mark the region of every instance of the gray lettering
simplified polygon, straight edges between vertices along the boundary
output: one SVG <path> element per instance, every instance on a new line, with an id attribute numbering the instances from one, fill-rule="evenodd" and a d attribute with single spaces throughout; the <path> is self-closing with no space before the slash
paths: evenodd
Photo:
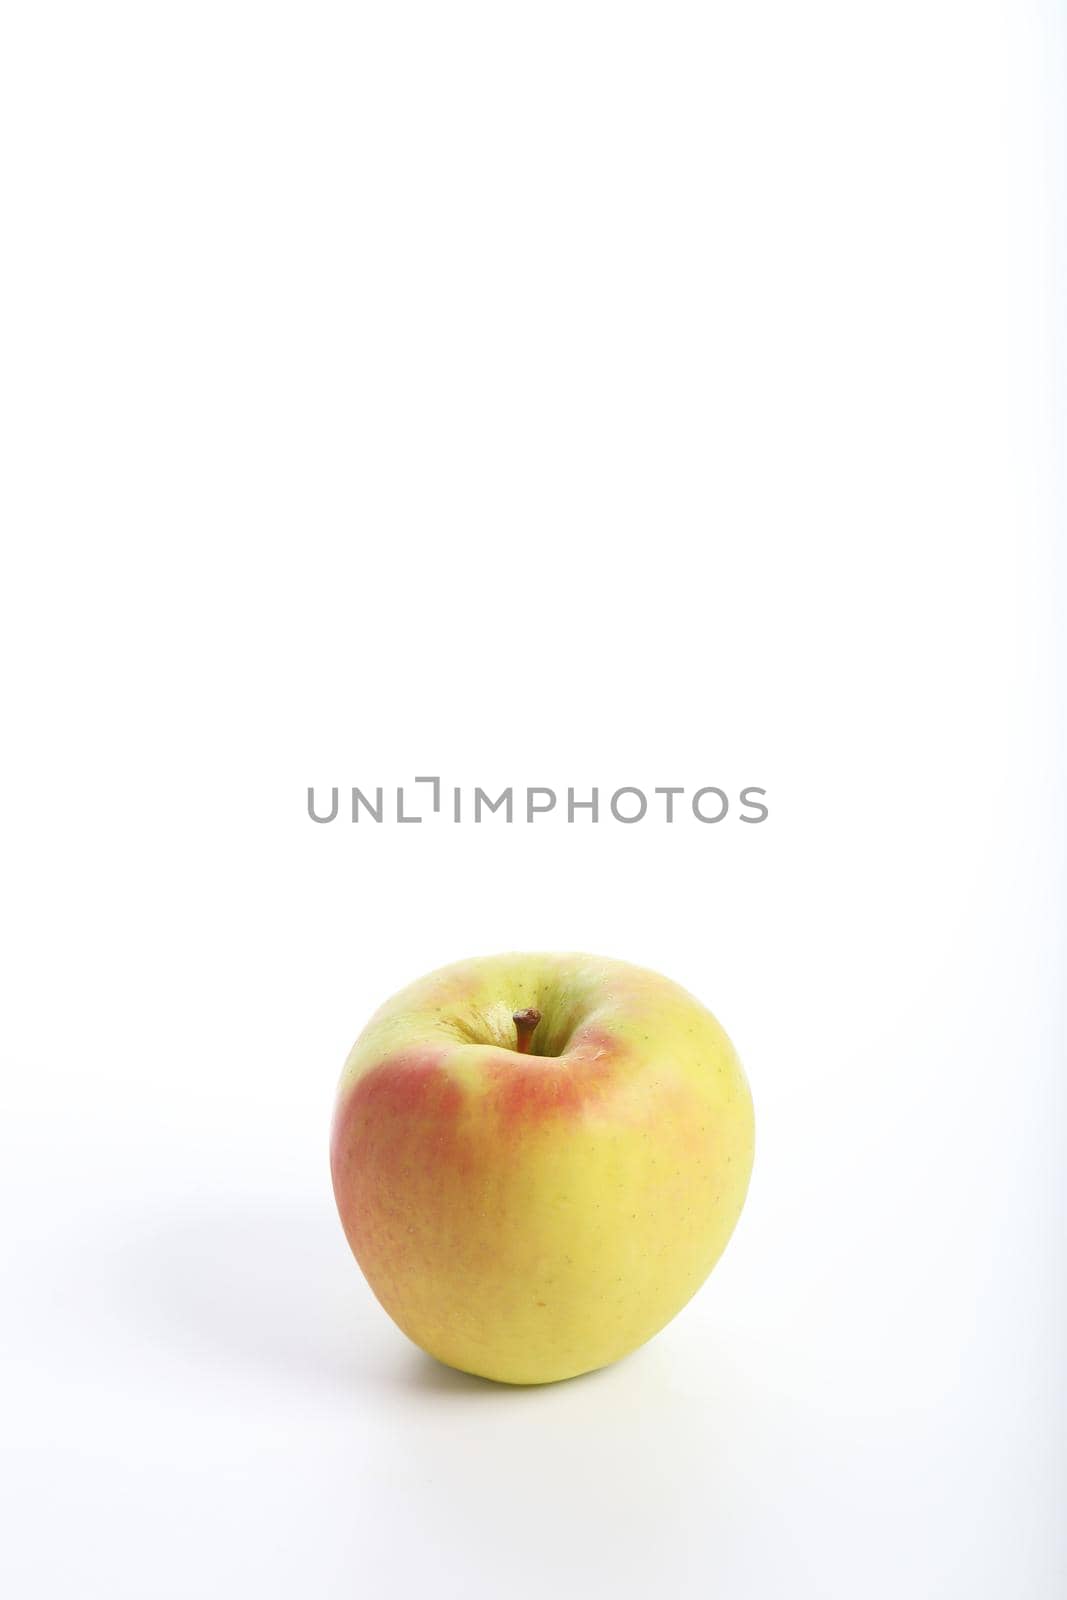
<path id="1" fill-rule="evenodd" d="M 423 818 L 414 816 L 407 816 L 404 812 L 404 792 L 402 787 L 398 787 L 396 792 L 397 796 L 396 809 L 396 819 L 398 823 L 416 823 L 421 824 Z"/>
<path id="2" fill-rule="evenodd" d="M 314 787 L 309 787 L 307 791 L 307 798 L 308 812 L 311 819 L 318 823 L 330 823 L 338 816 L 339 792 L 335 786 L 331 791 L 332 801 L 332 808 L 328 816 L 318 816 L 315 810 Z"/>
<path id="3" fill-rule="evenodd" d="M 682 787 L 657 787 L 653 792 L 666 795 L 666 821 L 671 824 L 674 819 L 673 811 L 674 807 L 674 796 L 685 793 Z"/>
<path id="4" fill-rule="evenodd" d="M 727 814 L 729 802 L 727 796 L 721 789 L 714 787 L 701 788 L 693 797 L 692 802 L 693 812 L 697 819 L 705 823 L 715 823 L 722 820 Z M 709 817 L 704 815 L 700 809 L 699 802 L 702 796 L 715 793 L 721 801 L 721 809 L 716 816 Z"/>
<path id="5" fill-rule="evenodd" d="M 532 822 L 536 814 L 545 813 L 552 810 L 556 803 L 556 795 L 552 789 L 540 787 L 527 788 L 527 822 Z M 534 795 L 543 795 L 548 797 L 548 803 L 544 805 L 534 805 Z"/>
<path id="6" fill-rule="evenodd" d="M 642 790 L 632 787 L 623 787 L 616 791 L 612 796 L 610 804 L 612 813 L 616 820 L 623 823 L 634 823 L 639 821 L 645 816 L 647 809 L 647 800 Z M 635 816 L 623 816 L 617 807 L 620 796 L 632 794 L 637 796 L 640 802 L 640 809 Z"/>
<path id="7" fill-rule="evenodd" d="M 375 790 L 376 798 L 376 807 L 371 805 L 361 790 L 354 787 L 351 792 L 352 804 L 352 821 L 356 823 L 359 819 L 359 809 L 360 803 L 364 806 L 376 822 L 381 822 L 383 814 L 383 788 L 379 787 Z"/>
<path id="8" fill-rule="evenodd" d="M 436 814 L 440 809 L 440 777 L 415 777 L 414 783 L 430 783 L 433 787 L 433 810 Z"/>
<path id="9" fill-rule="evenodd" d="M 752 801 L 748 799 L 748 795 L 766 795 L 766 790 L 759 787 L 747 787 L 741 791 L 740 799 L 742 804 L 761 813 L 757 816 L 741 816 L 740 821 L 750 824 L 757 824 L 765 820 L 768 815 L 768 808 L 759 801 Z"/>
<path id="10" fill-rule="evenodd" d="M 481 808 L 483 801 L 487 810 L 494 813 L 499 809 L 501 805 L 505 805 L 505 816 L 508 823 L 512 823 L 513 817 L 512 801 L 513 799 L 512 790 L 510 786 L 493 802 L 481 788 L 476 788 L 474 796 L 474 819 L 476 823 L 481 822 Z"/>
<path id="11" fill-rule="evenodd" d="M 586 801 L 579 801 L 575 799 L 575 792 L 574 788 L 568 788 L 568 822 L 574 823 L 575 817 L 575 811 L 579 809 L 590 809 L 592 814 L 591 820 L 594 824 L 598 822 L 598 789 L 593 788 L 591 792 L 591 799 Z"/>

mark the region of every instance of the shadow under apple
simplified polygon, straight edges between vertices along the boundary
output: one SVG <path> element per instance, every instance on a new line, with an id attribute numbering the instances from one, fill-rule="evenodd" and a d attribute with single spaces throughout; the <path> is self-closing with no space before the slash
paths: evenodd
<path id="1" fill-rule="evenodd" d="M 255 1201 L 190 1200 L 187 1210 L 146 1223 L 122 1253 L 122 1298 L 144 1338 L 165 1353 L 209 1369 L 261 1375 L 304 1387 L 350 1394 L 367 1387 L 399 1389 L 424 1401 L 497 1403 L 595 1384 L 616 1368 L 585 1374 L 560 1385 L 516 1386 L 496 1383 L 443 1365 L 421 1351 L 398 1330 L 375 1299 L 353 1259 L 331 1210 L 272 1198 Z"/>

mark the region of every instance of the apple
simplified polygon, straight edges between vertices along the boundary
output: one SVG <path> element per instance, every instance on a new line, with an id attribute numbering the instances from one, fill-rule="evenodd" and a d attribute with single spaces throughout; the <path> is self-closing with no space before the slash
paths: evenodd
<path id="1" fill-rule="evenodd" d="M 331 1137 L 331 1171 L 339 1213 L 350 1247 L 380 1303 L 410 1340 L 448 1366 L 511 1384 L 551 1383 L 608 1365 L 641 1345 L 672 1319 L 698 1289 L 722 1253 L 742 1209 L 753 1161 L 754 1128 L 751 1096 L 737 1055 L 719 1023 L 693 996 L 662 976 L 622 962 L 578 954 L 508 954 L 463 962 L 438 970 L 398 993 L 373 1015 L 349 1055 L 340 1081 Z"/>

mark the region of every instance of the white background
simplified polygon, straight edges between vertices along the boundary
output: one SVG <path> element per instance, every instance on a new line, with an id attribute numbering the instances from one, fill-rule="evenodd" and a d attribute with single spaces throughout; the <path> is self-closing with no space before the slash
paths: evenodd
<path id="1" fill-rule="evenodd" d="M 3 173 L 4 682 L 2 1263 L 4 1592 L 21 1597 L 719 1597 L 1052 1597 L 1063 1583 L 1062 1186 L 1063 755 L 1057 701 L 1056 281 L 1062 286 L 1063 7 L 1009 0 L 786 4 L 16 4 L 0 40 Z M 334 1083 L 352 1038 L 380 999 L 441 961 L 522 946 L 589 949 L 661 968 L 713 1006 L 747 1062 L 759 1119 L 756 1175 L 737 1236 L 707 1287 L 669 1330 L 617 1369 L 553 1389 L 508 1391 L 437 1368 L 391 1327 L 349 1259 L 329 1194 L 326 1146 Z M 766 825 L 313 826 L 306 786 L 401 784 L 422 772 L 459 784 L 766 786 Z"/>

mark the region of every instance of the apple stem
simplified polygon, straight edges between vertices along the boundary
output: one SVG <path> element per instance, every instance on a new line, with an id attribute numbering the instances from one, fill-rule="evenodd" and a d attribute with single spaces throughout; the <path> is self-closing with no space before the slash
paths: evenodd
<path id="1" fill-rule="evenodd" d="M 541 1019 L 541 1012 L 535 1008 L 528 1008 L 513 1013 L 513 1021 L 515 1025 L 517 1039 L 516 1048 L 519 1053 L 528 1053 L 533 1034 Z"/>

